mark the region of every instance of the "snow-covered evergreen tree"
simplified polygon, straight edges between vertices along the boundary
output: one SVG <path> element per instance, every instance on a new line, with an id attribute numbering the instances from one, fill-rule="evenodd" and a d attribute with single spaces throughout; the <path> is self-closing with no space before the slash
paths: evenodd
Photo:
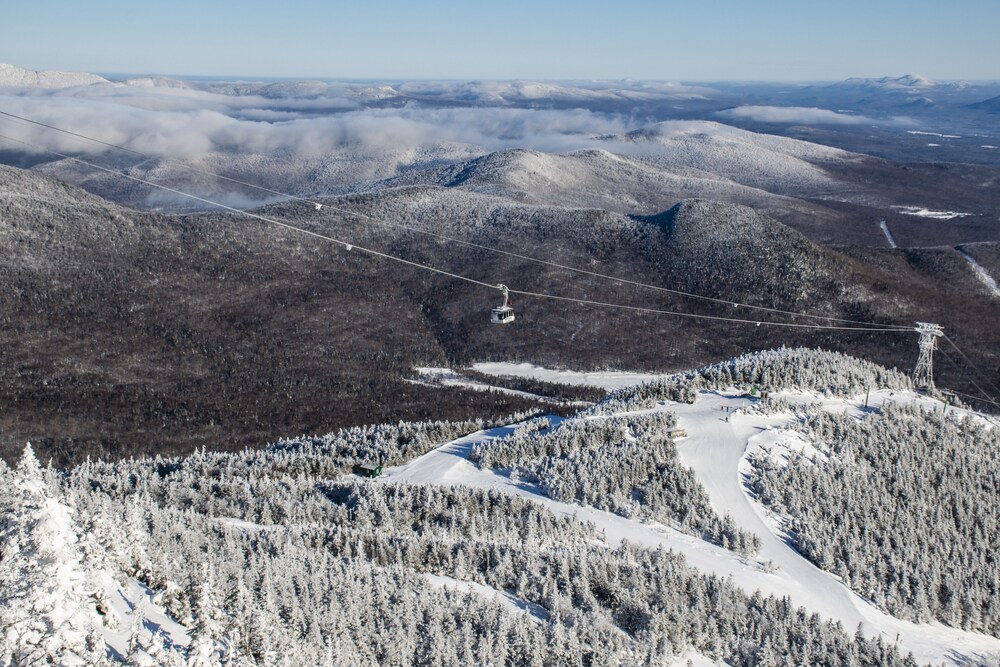
<path id="1" fill-rule="evenodd" d="M 95 646 L 90 639 L 101 622 L 95 606 L 95 586 L 82 562 L 79 535 L 71 507 L 64 502 L 54 472 L 41 468 L 29 443 L 25 448 L 19 463 L 12 472 L 3 465 L 0 498 L 0 648 L 5 664 L 93 665 L 104 661 L 104 643 Z"/>

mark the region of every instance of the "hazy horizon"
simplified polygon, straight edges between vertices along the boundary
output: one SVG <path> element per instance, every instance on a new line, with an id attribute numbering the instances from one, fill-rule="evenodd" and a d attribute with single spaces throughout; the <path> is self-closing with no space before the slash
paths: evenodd
<path id="1" fill-rule="evenodd" d="M 1000 20 L 1000 4 L 981 0 L 962 3 L 960 15 L 937 2 L 891 0 L 877 4 L 848 0 L 833 8 L 780 0 L 763 8 L 730 0 L 694 5 L 633 0 L 612 7 L 590 0 L 576 3 L 569 12 L 561 3 L 515 0 L 499 8 L 443 0 L 428 6 L 385 0 L 374 7 L 335 6 L 308 0 L 281 7 L 255 0 L 242 4 L 238 12 L 215 4 L 182 0 L 166 5 L 137 5 L 124 12 L 116 2 L 100 0 L 85 4 L 56 0 L 40 10 L 26 4 L 7 7 L 0 33 L 4 59 L 25 68 L 107 72 L 182 72 L 205 76 L 288 78 L 487 80 L 535 79 L 552 80 L 616 79 L 710 81 L 826 81 L 914 72 L 935 80 L 1000 80 L 1000 44 L 993 33 Z"/>
<path id="2" fill-rule="evenodd" d="M 212 81 L 265 83 L 310 80 L 325 82 L 367 83 L 416 82 L 529 81 L 563 83 L 624 83 L 628 82 L 651 83 L 718 84 L 797 85 L 812 85 L 838 83 L 850 79 L 869 80 L 902 78 L 908 76 L 921 76 L 941 83 L 962 82 L 984 84 L 1000 83 L 1000 77 L 991 79 L 978 79 L 966 77 L 950 78 L 925 77 L 921 72 L 894 72 L 869 76 L 851 76 L 835 79 L 724 79 L 648 78 L 627 77 L 593 78 L 502 77 L 497 78 L 483 77 L 409 77 L 389 75 L 379 76 L 334 76 L 294 74 L 279 76 L 271 76 L 243 73 L 188 73 L 145 71 L 126 72 L 104 71 L 87 71 L 113 81 L 130 78 L 151 77 L 161 77 L 196 82 L 208 82 Z M 51 68 L 55 71 L 74 71 L 68 68 Z M 18 63 L 7 63 L 20 67 Z"/>

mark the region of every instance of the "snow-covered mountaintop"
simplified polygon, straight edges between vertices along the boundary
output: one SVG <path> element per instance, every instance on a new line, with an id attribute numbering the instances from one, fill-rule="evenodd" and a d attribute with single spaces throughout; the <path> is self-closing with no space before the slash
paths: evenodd
<path id="1" fill-rule="evenodd" d="M 578 151 L 567 154 L 554 154 L 522 149 L 499 151 L 448 166 L 410 172 L 379 185 L 437 185 L 502 196 L 527 203 L 562 206 L 598 208 L 611 211 L 647 214 L 662 211 L 684 198 L 703 198 L 740 203 L 764 208 L 780 206 L 780 197 L 683 164 L 678 166 L 660 166 L 641 159 L 617 155 L 602 148 Z"/>
<path id="2" fill-rule="evenodd" d="M 100 83 L 109 83 L 107 79 L 97 75 L 81 72 L 47 71 L 39 71 L 21 68 L 10 64 L 0 63 L 0 87 L 30 87 L 51 89 L 90 85 Z"/>
<path id="3" fill-rule="evenodd" d="M 780 154 L 805 160 L 839 160 L 852 158 L 857 155 L 843 150 L 805 141 L 779 136 L 754 132 L 717 122 L 704 120 L 675 120 L 656 123 L 628 133 L 623 139 L 635 142 L 649 142 L 671 147 L 678 147 L 685 144 L 695 144 L 707 151 L 709 145 L 728 146 L 738 145 L 772 153 Z M 607 137 L 607 139 L 618 139 L 618 137 Z"/>
<path id="4" fill-rule="evenodd" d="M 220 95 L 236 97 L 256 96 L 272 100 L 357 100 L 363 102 L 375 102 L 399 96 L 399 92 L 391 85 L 378 83 L 349 83 L 345 82 L 312 80 L 291 80 L 274 82 L 216 81 L 185 84 L 193 88 Z"/>
<path id="5" fill-rule="evenodd" d="M 583 82 L 578 83 L 524 80 L 507 81 L 474 81 L 462 83 L 446 82 L 408 82 L 398 87 L 401 93 L 417 97 L 473 101 L 479 104 L 513 104 L 541 100 L 564 102 L 573 101 L 584 102 L 607 101 L 645 101 L 661 99 L 706 99 L 709 89 L 672 82 L 631 82 L 627 81 Z"/>
<path id="6" fill-rule="evenodd" d="M 197 87 L 188 82 L 170 78 L 157 76 L 142 76 L 129 78 L 122 82 L 125 86 L 140 88 L 162 88 L 193 89 Z"/>
<path id="7" fill-rule="evenodd" d="M 693 565 L 706 572 L 731 577 L 750 592 L 754 589 L 790 597 L 793 601 L 851 628 L 861 627 L 863 634 L 892 637 L 903 651 L 912 651 L 920 663 L 994 664 L 1000 644 L 996 638 L 934 623 L 919 624 L 890 616 L 844 586 L 842 580 L 820 570 L 788 546 L 785 535 L 743 485 L 748 452 L 787 436 L 789 413 L 757 411 L 743 392 L 724 388 L 730 380 L 741 386 L 763 381 L 767 387 L 789 387 L 777 393 L 781 401 L 812 406 L 831 414 L 846 413 L 861 421 L 896 403 L 932 411 L 940 409 L 933 400 L 905 389 L 909 380 L 896 372 L 841 355 L 805 350 L 775 350 L 741 357 L 695 371 L 714 389 L 700 392 L 690 404 L 663 400 L 664 394 L 643 387 L 620 391 L 608 400 L 618 415 L 669 411 L 679 415 L 678 426 L 687 432 L 677 444 L 680 456 L 706 490 L 717 513 L 729 513 L 741 528 L 752 530 L 763 542 L 755 560 L 715 551 L 703 542 L 690 542 L 667 527 L 621 519 L 609 513 L 560 502 L 506 476 L 496 474 L 486 466 L 477 467 L 466 462 L 469 448 L 489 447 L 488 436 L 480 433 L 444 446 L 402 467 L 386 470 L 390 480 L 415 483 L 481 486 L 519 495 L 548 506 L 552 511 L 595 523 L 609 539 L 626 539 L 651 548 L 661 545 L 680 551 Z M 555 373 L 539 367 L 481 364 L 479 370 L 590 383 L 618 386 L 644 381 L 642 376 Z M 865 387 L 881 387 L 869 395 L 870 407 L 866 407 Z M 979 420 L 975 413 L 959 410 L 959 414 Z M 792 386 L 811 389 L 789 390 Z"/>
<path id="8" fill-rule="evenodd" d="M 880 557 L 882 545 L 893 544 L 885 562 L 912 576 L 896 588 L 920 592 L 890 614 L 884 597 L 849 572 L 813 558 L 800 537 L 829 515 L 792 526 L 795 508 L 782 512 L 748 480 L 789 470 L 892 472 L 875 494 L 845 494 L 845 485 L 785 484 L 785 502 L 821 491 L 833 502 L 876 499 L 875 512 L 898 517 L 895 478 L 912 479 L 921 449 L 960 444 L 983 454 L 984 480 L 995 479 L 997 434 L 980 414 L 952 406 L 947 417 L 934 399 L 911 392 L 905 375 L 829 351 L 781 349 L 742 356 L 610 396 L 598 405 L 568 418 L 513 416 L 488 429 L 479 421 L 386 424 L 280 441 L 268 449 L 226 453 L 197 450 L 190 457 L 88 462 L 63 474 L 42 470 L 29 446 L 13 471 L 0 461 L 0 598 L 14 602 L 0 607 L 0 656 L 25 662 L 53 654 L 61 665 L 189 665 L 252 664 L 254 651 L 291 656 L 287 664 L 393 664 L 384 646 L 408 665 L 451 651 L 440 664 L 497 664 L 508 655 L 569 656 L 562 664 L 587 664 L 575 646 L 590 645 L 597 664 L 672 664 L 693 649 L 729 664 L 778 664 L 784 654 L 790 664 L 995 665 L 1000 651 L 989 583 L 995 570 L 989 545 L 951 538 L 995 533 L 995 489 L 968 473 L 972 455 L 953 471 L 940 471 L 943 517 L 977 517 L 966 532 L 941 532 L 938 544 L 955 545 L 957 568 L 929 568 L 900 557 L 892 521 L 856 519 L 873 538 L 848 545 L 846 557 Z M 857 429 L 890 436 L 915 456 L 885 457 L 880 469 L 870 464 Z M 923 474 L 902 508 L 928 510 L 915 493 L 936 483 Z M 350 474 L 362 460 L 385 466 L 380 479 Z M 955 589 L 956 571 L 966 569 L 979 576 L 968 589 Z M 952 617 L 943 601 L 954 590 L 963 590 Z M 675 638 L 658 643 L 650 626 Z M 919 606 L 920 599 L 933 601 L 935 617 Z M 770 391 L 770 398 L 758 399 L 756 387 Z"/>
<path id="9" fill-rule="evenodd" d="M 803 141 L 751 132 L 712 121 L 667 121 L 622 134 L 596 136 L 588 142 L 590 147 L 562 154 L 519 148 L 498 151 L 461 162 L 423 170 L 411 170 L 378 186 L 435 185 L 464 188 L 538 204 L 600 208 L 622 212 L 647 214 L 663 210 L 686 198 L 703 198 L 755 206 L 771 212 L 785 209 L 792 205 L 780 195 L 830 191 L 840 186 L 822 167 L 858 158 L 855 154 Z"/>
<path id="10" fill-rule="evenodd" d="M 878 78 L 866 78 L 854 77 L 835 84 L 830 87 L 851 88 L 860 88 L 890 92 L 895 91 L 912 92 L 934 88 L 962 88 L 966 86 L 966 82 L 939 82 L 917 74 L 908 74 L 898 77 L 889 76 Z"/>
<path id="11" fill-rule="evenodd" d="M 889 89 L 900 88 L 925 88 L 937 85 L 935 81 L 923 76 L 914 74 L 908 74 L 898 77 L 883 77 L 876 79 L 872 79 L 852 78 L 847 80 L 846 83 L 858 84 L 863 83 L 871 86 Z"/>
<path id="12" fill-rule="evenodd" d="M 711 121 L 665 121 L 630 132 L 624 135 L 602 137 L 609 145 L 622 144 L 621 152 L 627 152 L 660 167 L 684 167 L 696 169 L 746 185 L 781 192 L 804 187 L 829 187 L 833 182 L 819 165 L 825 162 L 841 162 L 859 157 L 846 151 L 804 141 L 753 132 Z"/>

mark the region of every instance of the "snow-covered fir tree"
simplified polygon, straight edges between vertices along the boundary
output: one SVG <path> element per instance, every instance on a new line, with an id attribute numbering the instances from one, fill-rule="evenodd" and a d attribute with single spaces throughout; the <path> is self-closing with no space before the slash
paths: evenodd
<path id="1" fill-rule="evenodd" d="M 0 461 L 0 655 L 6 665 L 94 665 L 104 661 L 104 642 L 94 642 L 95 631 L 102 625 L 96 602 L 99 598 L 93 578 L 82 558 L 79 529 L 76 525 L 73 508 L 64 501 L 62 491 L 54 472 L 41 468 L 29 443 L 14 471 Z"/>

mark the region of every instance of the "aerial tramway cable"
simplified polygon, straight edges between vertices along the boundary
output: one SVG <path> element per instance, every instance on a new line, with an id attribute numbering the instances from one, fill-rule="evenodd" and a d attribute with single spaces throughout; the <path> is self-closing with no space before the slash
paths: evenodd
<path id="1" fill-rule="evenodd" d="M 42 127 L 105 146 L 129 153 L 147 160 L 154 159 L 154 156 L 117 144 L 105 141 L 79 133 L 5 111 L 0 110 L 0 115 Z M 270 189 L 266 187 L 249 183 L 214 172 L 202 169 L 186 163 L 168 158 L 163 158 L 167 161 L 194 172 L 249 187 L 272 194 L 309 203 L 315 206 L 319 203 L 310 201 L 304 198 Z"/>
<path id="2" fill-rule="evenodd" d="M 981 379 L 984 379 L 991 389 L 1000 394 L 1000 388 L 993 384 L 988 377 L 983 374 L 971 361 L 967 356 L 957 345 L 952 339 L 945 334 L 944 337 L 947 341 L 965 361 L 967 365 L 980 375 Z"/>
<path id="3" fill-rule="evenodd" d="M 26 142 L 0 134 L 0 139 L 17 143 L 50 153 L 87 166 L 153 187 L 259 220 L 324 240 L 338 244 L 349 250 L 355 249 L 359 251 L 392 260 L 418 268 L 493 289 L 494 285 L 471 278 L 371 249 L 305 229 L 264 216 L 240 209 L 170 187 L 159 184 L 113 169 L 94 164 L 82 159 L 38 147 Z"/>
<path id="4" fill-rule="evenodd" d="M 239 180 L 173 160 L 167 160 L 191 171 L 312 205 L 317 211 L 326 208 L 348 215 L 442 240 L 581 274 L 689 298 L 796 317 L 863 326 L 841 326 L 746 319 L 643 307 L 508 288 L 501 284 L 493 284 L 322 234 L 262 215 L 234 207 L 79 158 L 0 134 L 0 139 L 54 155 L 80 164 L 247 217 L 340 245 L 347 250 L 355 250 L 448 277 L 491 289 L 500 289 L 504 296 L 504 305 L 494 310 L 492 320 L 500 322 L 514 321 L 513 311 L 509 309 L 509 294 L 638 312 L 712 321 L 803 329 L 892 333 L 910 333 L 915 330 L 911 327 L 837 318 L 739 303 L 730 300 L 691 293 L 591 271 L 471 242 L 403 224 L 385 221 L 363 213 L 346 209 Z M 154 157 L 131 149 L 0 110 L 0 115 L 124 151 L 148 159 Z M 1000 402 L 996 401 L 971 377 L 966 377 L 982 394 L 983 398 L 952 390 L 954 394 L 1000 407 Z M 989 386 L 1000 394 L 1000 390 L 980 371 L 949 336 L 943 336 L 972 370 L 983 377 Z M 942 349 L 941 351 L 957 369 L 959 365 Z M 510 311 L 497 317 L 498 310 Z"/>
<path id="5" fill-rule="evenodd" d="M 0 139 L 32 148 L 108 173 L 112 174 L 162 190 L 287 229 L 337 244 L 348 250 L 352 249 L 424 270 L 491 289 L 499 289 L 499 285 L 486 282 L 417 262 L 312 231 L 266 216 L 246 211 L 206 198 L 153 182 L 146 179 L 90 162 L 86 160 L 48 149 L 0 134 Z M 913 333 L 910 328 L 855 327 L 745 319 L 642 307 L 623 304 L 556 295 L 543 292 L 509 289 L 510 293 L 535 298 L 561 301 L 601 307 L 695 319 L 799 329 L 895 333 Z"/>
<path id="6" fill-rule="evenodd" d="M 982 394 L 984 398 L 977 397 L 973 395 L 965 394 L 952 390 L 947 390 L 971 399 L 985 402 L 1000 408 L 1000 403 L 980 386 L 971 376 L 965 375 L 966 379 Z M 945 334 L 945 337 L 952 346 L 961 356 L 969 367 L 987 381 L 988 385 L 995 389 L 997 388 L 986 378 L 982 374 L 961 350 Z M 952 364 L 961 373 L 960 367 L 943 348 L 939 350 Z"/>
<path id="7" fill-rule="evenodd" d="M 304 197 L 279 191 L 209 171 L 178 161 L 164 158 L 169 162 L 199 174 L 207 175 L 250 188 L 309 204 L 318 210 L 325 208 L 386 226 L 402 229 L 415 233 L 509 257 L 637 287 L 671 294 L 683 297 L 746 309 L 836 323 L 861 325 L 875 329 L 912 332 L 914 328 L 866 321 L 845 319 L 742 303 L 727 299 L 697 294 L 651 284 L 571 266 L 448 236 L 443 234 L 377 218 L 366 214 Z M 5 111 L 0 110 L 0 115 L 62 133 L 148 159 L 155 157 L 127 147 L 105 141 Z M 52 151 L 47 151 L 57 155 L 82 162 L 93 167 L 121 175 L 126 174 Z M 758 323 L 754 319 L 715 317 L 711 319 Z M 204 203 L 214 203 L 206 199 L 176 192 Z M 160 186 L 129 176 L 154 187 Z M 827 327 L 841 330 L 855 327 Z M 535 294 L 520 292 L 528 296 L 539 296 Z M 226 206 L 227 210 L 238 210 Z M 511 293 L 520 293 L 512 289 Z M 593 304 L 608 305 L 599 302 Z M 777 323 L 761 322 L 767 324 Z"/>
<path id="8" fill-rule="evenodd" d="M 988 403 L 996 407 L 1000 408 L 1000 402 L 995 401 L 979 397 L 971 394 L 967 394 L 953 389 L 948 389 L 944 391 L 946 391 L 949 393 L 955 394 L 971 400 Z"/>

